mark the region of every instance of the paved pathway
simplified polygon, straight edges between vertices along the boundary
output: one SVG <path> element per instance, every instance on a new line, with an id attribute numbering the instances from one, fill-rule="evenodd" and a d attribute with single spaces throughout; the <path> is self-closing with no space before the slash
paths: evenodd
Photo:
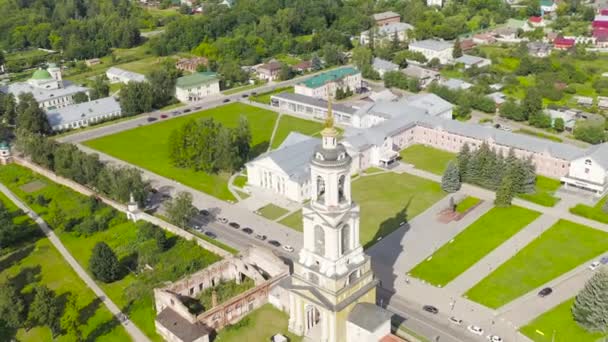
<path id="1" fill-rule="evenodd" d="M 484 278 L 499 266 L 508 260 L 539 235 L 558 221 L 558 218 L 547 215 L 542 215 L 497 247 L 460 275 L 445 286 L 445 289 L 457 293 L 462 294 Z"/>
<path id="2" fill-rule="evenodd" d="M 85 283 L 100 299 L 115 317 L 120 320 L 121 317 L 125 317 L 119 308 L 103 291 L 80 265 L 64 246 L 60 240 L 52 230 L 48 226 L 45 221 L 34 212 L 4 185 L 0 183 L 0 191 L 4 194 L 37 223 L 40 228 L 63 257 L 77 274 Z M 122 318 L 122 324 L 125 329 L 130 335 L 134 341 L 150 341 L 142 331 L 134 324 L 130 320 Z"/>

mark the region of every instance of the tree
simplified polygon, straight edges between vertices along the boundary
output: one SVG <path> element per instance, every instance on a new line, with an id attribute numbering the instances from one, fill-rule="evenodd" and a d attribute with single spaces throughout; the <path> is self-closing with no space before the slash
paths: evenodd
<path id="1" fill-rule="evenodd" d="M 290 66 L 286 64 L 282 64 L 279 73 L 279 80 L 283 80 L 282 81 L 291 79 L 292 78 L 296 75 L 295 74 L 293 70 Z"/>
<path id="2" fill-rule="evenodd" d="M 450 161 L 448 164 L 446 169 L 442 177 L 442 181 L 441 186 L 443 190 L 449 193 L 453 193 L 459 190 L 461 186 L 460 179 L 460 175 L 457 164 L 453 161 Z"/>
<path id="3" fill-rule="evenodd" d="M 60 310 L 54 292 L 44 285 L 40 285 L 35 288 L 35 295 L 33 301 L 30 305 L 28 315 L 28 326 L 45 325 L 50 327 L 54 334 L 58 333 L 60 329 L 59 324 Z"/>
<path id="4" fill-rule="evenodd" d="M 87 102 L 89 101 L 89 99 L 88 95 L 84 92 L 77 92 L 77 93 L 73 95 L 73 99 L 76 104 Z"/>
<path id="5" fill-rule="evenodd" d="M 169 246 L 169 242 L 164 231 L 162 229 L 158 228 L 155 231 L 155 238 L 156 244 L 158 248 L 161 252 L 166 250 Z"/>
<path id="6" fill-rule="evenodd" d="M 573 131 L 575 138 L 592 144 L 598 144 L 605 141 L 605 133 L 603 125 L 597 124 L 599 123 L 592 120 L 578 120 L 575 126 Z"/>
<path id="7" fill-rule="evenodd" d="M 315 54 L 312 58 L 311 61 L 311 66 L 313 71 L 318 71 L 322 69 L 323 67 L 321 60 L 318 56 L 318 55 Z"/>
<path id="8" fill-rule="evenodd" d="M 37 102 L 31 93 L 19 94 L 19 103 L 17 107 L 17 116 L 16 120 L 17 128 L 20 130 L 33 133 L 43 134 L 48 134 L 52 131 L 46 115 Z"/>
<path id="9" fill-rule="evenodd" d="M 521 106 L 523 114 L 526 120 L 531 116 L 539 113 L 542 109 L 542 98 L 540 92 L 535 88 L 530 88 L 526 94 L 522 102 Z"/>
<path id="10" fill-rule="evenodd" d="M 95 277 L 97 279 L 105 283 L 109 283 L 119 279 L 121 271 L 121 267 L 117 257 L 113 250 L 104 242 L 98 242 L 94 247 L 89 262 L 89 268 Z"/>
<path id="11" fill-rule="evenodd" d="M 365 66 L 369 66 L 372 62 L 372 53 L 371 49 L 364 46 L 359 46 L 354 48 L 352 52 L 352 63 L 361 71 Z"/>
<path id="12" fill-rule="evenodd" d="M 328 44 L 324 45 L 322 49 L 322 51 L 326 66 L 330 66 L 338 65 L 342 64 L 342 53 L 340 48 L 338 45 L 328 43 Z"/>
<path id="13" fill-rule="evenodd" d="M 576 297 L 572 309 L 572 314 L 575 321 L 581 326 L 590 332 L 601 332 L 604 334 L 608 333 L 608 272 L 602 268 L 588 280 L 584 287 Z"/>
<path id="14" fill-rule="evenodd" d="M 500 116 L 516 121 L 522 121 L 527 120 L 520 105 L 518 105 L 511 97 L 501 105 L 499 113 Z"/>
<path id="15" fill-rule="evenodd" d="M 496 192 L 496 197 L 494 203 L 497 207 L 506 207 L 510 206 L 513 198 L 513 182 L 511 177 L 507 176 L 502 179 L 500 186 Z"/>
<path id="16" fill-rule="evenodd" d="M 0 285 L 0 329 L 1 331 L 3 326 L 14 329 L 19 328 L 22 324 L 24 313 L 24 305 L 22 296 L 11 283 L 4 283 Z"/>
<path id="17" fill-rule="evenodd" d="M 69 292 L 63 315 L 61 317 L 60 324 L 61 328 L 65 331 L 66 335 L 70 336 L 73 340 L 78 341 L 82 341 L 82 333 L 80 330 L 80 310 L 77 303 L 77 296 Z"/>
<path id="18" fill-rule="evenodd" d="M 106 75 L 96 76 L 92 86 L 89 92 L 89 96 L 91 100 L 95 100 L 101 98 L 108 97 L 110 88 L 108 82 Z"/>
<path id="19" fill-rule="evenodd" d="M 171 102 L 174 97 L 176 81 L 180 73 L 175 67 L 174 63 L 163 63 L 162 68 L 154 69 L 147 77 L 148 81 L 150 85 L 153 96 L 152 106 L 155 108 L 162 108 Z"/>
<path id="20" fill-rule="evenodd" d="M 563 119 L 561 118 L 556 118 L 553 122 L 553 128 L 558 132 L 563 132 L 565 129 L 565 124 Z"/>
<path id="21" fill-rule="evenodd" d="M 460 41 L 459 39 L 456 39 L 454 43 L 453 48 L 452 57 L 456 59 L 457 58 L 462 57 L 463 53 Z"/>
<path id="22" fill-rule="evenodd" d="M 131 116 L 151 111 L 155 100 L 153 90 L 151 84 L 147 82 L 134 82 L 132 81 L 122 87 L 120 93 L 120 103 L 123 115 L 126 116 Z"/>
<path id="23" fill-rule="evenodd" d="M 462 147 L 457 157 L 457 163 L 460 176 L 460 180 L 463 182 L 467 182 L 469 179 L 469 162 L 471 158 L 471 153 L 469 145 L 466 142 Z"/>
<path id="24" fill-rule="evenodd" d="M 169 218 L 172 222 L 181 227 L 187 227 L 189 222 L 198 212 L 196 208 L 192 204 L 192 194 L 188 192 L 179 192 L 177 196 L 166 204 L 166 211 Z"/>

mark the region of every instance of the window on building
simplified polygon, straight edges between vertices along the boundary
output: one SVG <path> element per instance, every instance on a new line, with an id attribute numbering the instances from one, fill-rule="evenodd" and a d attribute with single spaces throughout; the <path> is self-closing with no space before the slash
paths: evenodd
<path id="1" fill-rule="evenodd" d="M 585 174 L 589 174 L 590 170 L 589 168 L 585 168 L 585 172 L 584 170 Z"/>
<path id="2" fill-rule="evenodd" d="M 350 226 L 347 224 L 341 228 L 341 253 L 342 255 L 346 253 L 350 250 L 351 231 Z"/>
<path id="3" fill-rule="evenodd" d="M 586 159 L 588 160 L 585 160 L 585 165 L 592 165 L 592 161 L 590 159 Z"/>
<path id="4" fill-rule="evenodd" d="M 320 254 L 318 255 L 324 256 L 325 254 L 325 234 L 324 230 L 321 226 L 317 225 L 314 230 L 314 245 L 315 253 Z"/>
<path id="5" fill-rule="evenodd" d="M 317 180 L 317 201 L 322 202 L 324 202 L 325 187 L 325 183 L 322 177 L 318 175 Z"/>
<path id="6" fill-rule="evenodd" d="M 344 191 L 345 183 L 345 175 L 341 175 L 338 182 L 338 198 L 339 202 L 343 202 L 345 199 Z"/>

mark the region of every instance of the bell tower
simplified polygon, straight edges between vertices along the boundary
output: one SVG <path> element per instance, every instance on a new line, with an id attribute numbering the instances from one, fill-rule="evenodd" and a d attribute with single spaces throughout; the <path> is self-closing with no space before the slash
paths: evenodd
<path id="1" fill-rule="evenodd" d="M 322 132 L 322 142 L 315 150 L 310 163 L 311 177 L 311 201 L 302 208 L 304 242 L 297 261 L 294 265 L 294 272 L 291 279 L 289 328 L 292 332 L 310 337 L 317 341 L 327 342 L 346 341 L 346 321 L 348 314 L 356 304 L 362 302 L 375 303 L 375 287 L 377 282 L 373 276 L 369 258 L 364 253 L 359 240 L 359 219 L 360 207 L 352 200 L 350 170 L 352 161 L 344 146 L 337 142 L 339 133 L 334 126 L 334 120 L 330 101 L 325 126 Z"/>

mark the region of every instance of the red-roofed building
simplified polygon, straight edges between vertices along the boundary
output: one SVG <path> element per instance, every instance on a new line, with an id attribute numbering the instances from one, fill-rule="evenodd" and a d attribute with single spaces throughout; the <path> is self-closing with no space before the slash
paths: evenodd
<path id="1" fill-rule="evenodd" d="M 602 29 L 595 28 L 593 31 L 592 35 L 596 40 L 596 46 L 599 47 L 608 47 L 608 29 Z"/>
<path id="2" fill-rule="evenodd" d="M 592 27 L 593 29 L 598 28 L 608 29 L 608 15 L 596 15 L 592 23 Z"/>
<path id="3" fill-rule="evenodd" d="M 465 39 L 461 41 L 460 40 L 460 45 L 463 52 L 467 52 L 474 48 L 476 46 L 475 42 L 471 39 Z"/>
<path id="4" fill-rule="evenodd" d="M 388 335 L 386 335 L 379 340 L 379 342 L 405 342 L 407 341 L 395 335 L 391 334 Z"/>
<path id="5" fill-rule="evenodd" d="M 603 16 L 604 15 L 608 15 L 608 9 L 600 9 L 599 12 L 599 14 Z"/>
<path id="6" fill-rule="evenodd" d="M 564 38 L 558 37 L 560 38 L 556 38 L 553 42 L 554 46 L 555 49 L 566 50 L 571 48 L 575 45 L 575 41 L 574 39 L 570 39 Z"/>
<path id="7" fill-rule="evenodd" d="M 528 26 L 532 28 L 544 27 L 545 25 L 545 23 L 542 17 L 538 16 L 530 16 L 528 20 Z"/>

